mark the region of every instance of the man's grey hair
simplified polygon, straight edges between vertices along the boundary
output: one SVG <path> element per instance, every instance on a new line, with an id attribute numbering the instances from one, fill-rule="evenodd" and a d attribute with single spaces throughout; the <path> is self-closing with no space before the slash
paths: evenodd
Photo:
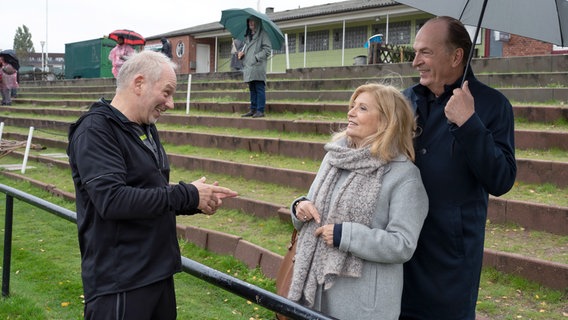
<path id="1" fill-rule="evenodd" d="M 170 66 L 173 70 L 177 70 L 177 65 L 169 58 L 162 53 L 147 50 L 130 55 L 120 69 L 117 78 L 117 90 L 125 88 L 133 79 L 137 74 L 141 74 L 152 83 L 157 82 L 161 76 L 163 65 L 166 64 Z"/>

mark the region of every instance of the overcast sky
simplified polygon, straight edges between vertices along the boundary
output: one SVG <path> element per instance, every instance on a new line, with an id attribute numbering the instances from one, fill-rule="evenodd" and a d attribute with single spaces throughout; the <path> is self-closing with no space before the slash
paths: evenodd
<path id="1" fill-rule="evenodd" d="M 160 0 L 156 1 L 120 0 L 11 0 L 9 4 L 3 3 L 0 21 L 0 49 L 11 49 L 17 28 L 26 25 L 30 31 L 36 52 L 42 52 L 41 41 L 48 41 L 44 48 L 52 53 L 64 53 L 66 43 L 70 43 L 101 38 L 116 29 L 131 29 L 146 37 L 220 20 L 222 10 L 226 9 L 250 7 L 265 12 L 265 7 L 273 7 L 275 11 L 281 11 L 322 4 L 340 2 L 336 0 L 241 0 L 237 1 L 223 0 Z"/>

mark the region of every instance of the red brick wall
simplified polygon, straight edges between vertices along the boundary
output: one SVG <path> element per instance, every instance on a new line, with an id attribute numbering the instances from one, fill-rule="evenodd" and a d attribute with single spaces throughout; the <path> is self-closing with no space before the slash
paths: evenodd
<path id="1" fill-rule="evenodd" d="M 509 42 L 503 43 L 503 57 L 514 56 L 527 56 L 544 55 L 548 55 L 552 53 L 552 44 L 515 35 L 511 34 Z"/>
<path id="2" fill-rule="evenodd" d="M 178 64 L 177 74 L 186 74 L 195 72 L 195 68 L 190 68 L 190 62 L 195 61 L 196 53 L 196 41 L 194 37 L 185 35 L 187 36 L 168 37 L 169 42 L 170 41 L 172 48 L 172 61 Z M 176 48 L 179 43 L 183 43 L 185 48 L 182 56 L 178 57 L 176 53 Z M 161 44 L 161 42 L 158 38 L 157 40 L 151 40 L 146 43 L 147 45 L 156 44 Z"/>

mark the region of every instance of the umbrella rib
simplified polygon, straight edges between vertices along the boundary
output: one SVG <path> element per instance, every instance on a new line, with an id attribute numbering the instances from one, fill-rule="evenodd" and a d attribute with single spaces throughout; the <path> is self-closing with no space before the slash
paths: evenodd
<path id="1" fill-rule="evenodd" d="M 462 20 L 464 14 L 466 9 L 469 5 L 470 4 L 470 0 L 467 0 L 465 4 L 462 7 L 461 14 L 460 12 L 459 19 L 457 20 Z"/>
<path id="2" fill-rule="evenodd" d="M 562 22 L 562 18 L 560 12 L 561 9 L 559 7 L 558 0 L 557 0 L 553 3 L 555 3 L 557 17 L 558 23 L 558 27 L 560 31 L 560 36 L 561 46 L 565 46 L 566 44 L 564 41 L 563 27 Z"/>

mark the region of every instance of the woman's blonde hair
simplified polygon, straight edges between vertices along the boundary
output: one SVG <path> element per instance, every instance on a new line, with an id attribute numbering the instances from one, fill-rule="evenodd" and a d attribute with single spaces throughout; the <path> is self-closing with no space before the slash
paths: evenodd
<path id="1" fill-rule="evenodd" d="M 388 162 L 392 160 L 402 153 L 414 162 L 415 156 L 413 144 L 413 139 L 416 128 L 416 123 L 414 113 L 406 97 L 397 89 L 393 86 L 374 83 L 369 83 L 360 86 L 355 90 L 350 99 L 349 104 L 350 109 L 354 106 L 354 101 L 361 93 L 366 92 L 370 93 L 374 96 L 379 115 L 377 132 L 363 140 L 359 147 L 370 146 L 371 154 Z M 334 135 L 333 139 L 334 141 L 346 136 L 346 131 L 344 130 Z M 347 137 L 349 146 L 354 146 L 349 137 Z"/>

